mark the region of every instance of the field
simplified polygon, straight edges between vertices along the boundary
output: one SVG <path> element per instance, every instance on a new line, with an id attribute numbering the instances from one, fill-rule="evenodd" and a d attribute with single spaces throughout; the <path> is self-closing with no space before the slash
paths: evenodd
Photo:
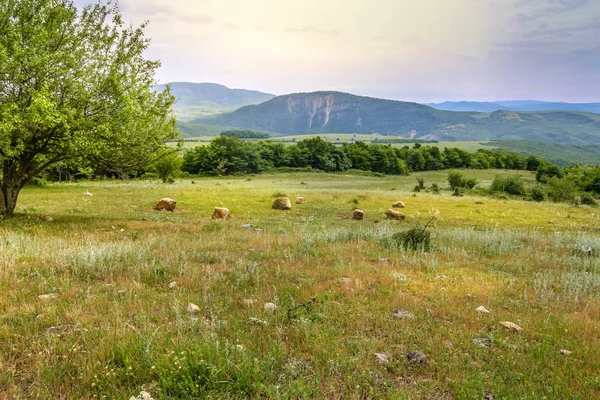
<path id="1" fill-rule="evenodd" d="M 411 192 L 417 176 L 376 178 L 314 173 L 186 180 L 169 185 L 145 181 L 99 181 L 28 187 L 21 194 L 16 217 L 0 220 L 0 398 L 80 399 L 95 398 L 128 399 L 146 390 L 154 399 L 173 398 L 490 399 L 592 399 L 600 396 L 600 214 L 596 208 L 470 196 L 452 197 L 446 189 L 439 195 Z M 430 221 L 433 247 L 428 253 L 404 249 L 393 234 Z M 307 202 L 285 212 L 270 209 L 275 195 L 304 196 Z M 398 199 L 406 202 L 405 221 L 385 221 L 384 212 Z M 152 206 L 163 196 L 177 199 L 176 213 L 154 212 Z M 209 219 L 214 206 L 228 206 L 234 218 L 223 222 Z M 445 172 L 420 173 L 428 186 L 434 182 L 446 187 Z M 487 185 L 500 171 L 464 171 Z M 367 213 L 364 222 L 347 219 L 356 205 Z M 403 309 L 415 318 L 397 319 L 391 314 Z M 523 328 L 521 332 L 500 325 L 507 320 Z M 190 302 L 199 307 L 194 314 L 187 311 Z M 489 313 L 475 311 L 482 305 Z"/>

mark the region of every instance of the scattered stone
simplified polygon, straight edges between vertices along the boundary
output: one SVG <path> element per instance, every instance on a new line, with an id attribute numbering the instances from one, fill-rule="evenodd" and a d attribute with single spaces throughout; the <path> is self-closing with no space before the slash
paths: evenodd
<path id="1" fill-rule="evenodd" d="M 59 297 L 58 294 L 54 293 L 50 293 L 50 294 L 39 295 L 38 298 L 43 301 L 46 301 L 55 299 Z"/>
<path id="2" fill-rule="evenodd" d="M 353 220 L 360 220 L 360 221 L 364 219 L 365 213 L 364 211 L 357 209 L 353 211 Z"/>
<path id="3" fill-rule="evenodd" d="M 481 306 L 477 308 L 474 310 L 481 313 L 485 313 L 488 314 L 491 312 L 484 307 L 485 306 Z"/>
<path id="4" fill-rule="evenodd" d="M 521 332 L 523 329 L 519 326 L 511 322 L 507 321 L 503 321 L 499 324 L 510 330 L 518 332 Z"/>
<path id="5" fill-rule="evenodd" d="M 491 347 L 492 345 L 492 340 L 488 338 L 475 338 L 472 340 L 474 344 L 475 344 L 482 347 Z"/>
<path id="6" fill-rule="evenodd" d="M 384 257 L 380 257 L 379 260 L 379 262 L 385 263 L 389 261 L 389 259 Z"/>
<path id="7" fill-rule="evenodd" d="M 565 356 L 570 356 L 572 353 L 573 352 L 565 349 L 561 349 L 560 351 L 560 355 L 561 354 Z"/>
<path id="8" fill-rule="evenodd" d="M 268 325 L 268 323 L 269 322 L 265 321 L 252 317 L 250 317 L 249 320 L 251 322 L 258 325 Z"/>
<path id="9" fill-rule="evenodd" d="M 389 357 L 387 354 L 383 353 L 374 353 L 374 357 L 377 363 L 384 365 L 389 363 Z"/>
<path id="10" fill-rule="evenodd" d="M 405 219 L 405 215 L 402 213 L 398 211 L 392 210 L 394 209 L 390 209 L 386 211 L 386 215 L 388 220 L 401 220 Z"/>
<path id="11" fill-rule="evenodd" d="M 200 312 L 200 308 L 196 305 L 192 303 L 189 303 L 187 307 L 187 312 L 194 315 Z"/>
<path id="12" fill-rule="evenodd" d="M 52 217 L 48 215 L 47 215 L 43 217 L 44 221 L 48 222 L 52 222 L 54 221 L 53 217 Z"/>
<path id="13" fill-rule="evenodd" d="M 213 212 L 212 219 L 217 219 L 226 220 L 230 218 L 230 210 L 226 208 L 216 207 L 215 207 Z"/>
<path id="14" fill-rule="evenodd" d="M 427 357 L 423 352 L 419 351 L 409 351 L 406 355 L 408 362 L 412 364 L 424 365 L 428 364 L 429 361 Z"/>
<path id="15" fill-rule="evenodd" d="M 244 302 L 247 306 L 252 306 L 258 302 L 258 300 L 254 299 L 245 299 Z"/>
<path id="16" fill-rule="evenodd" d="M 405 205 L 402 201 L 398 201 L 393 204 L 393 208 L 404 208 L 405 206 Z"/>
<path id="17" fill-rule="evenodd" d="M 90 190 L 86 190 L 83 195 L 86 196 L 93 196 L 93 194 L 88 191 Z"/>
<path id="18" fill-rule="evenodd" d="M 484 396 L 483 400 L 494 400 L 494 396 L 490 393 L 488 393 Z"/>
<path id="19" fill-rule="evenodd" d="M 435 279 L 437 281 L 442 280 L 446 280 L 447 278 L 447 276 L 443 275 L 439 275 L 441 276 L 436 276 Z"/>
<path id="20" fill-rule="evenodd" d="M 155 205 L 154 209 L 158 211 L 165 211 L 172 212 L 175 210 L 176 206 L 176 200 L 169 198 L 163 198 Z"/>
<path id="21" fill-rule="evenodd" d="M 168 286 L 169 289 L 173 289 L 176 288 L 177 284 L 177 282 L 175 281 L 173 281 L 169 283 Z"/>
<path id="22" fill-rule="evenodd" d="M 449 350 L 454 350 L 454 346 L 452 342 L 448 341 L 444 341 L 444 343 L 443 343 L 445 347 Z"/>
<path id="23" fill-rule="evenodd" d="M 277 306 L 273 303 L 268 302 L 270 303 L 264 303 L 264 310 L 268 312 L 274 313 L 277 309 Z"/>
<path id="24" fill-rule="evenodd" d="M 399 309 L 393 311 L 392 316 L 394 318 L 402 320 L 409 319 L 413 319 L 415 318 L 414 314 L 411 313 L 405 310 Z"/>
<path id="25" fill-rule="evenodd" d="M 53 326 L 46 329 L 45 332 L 47 334 L 53 334 L 64 335 L 70 333 L 74 329 L 74 325 L 62 325 L 58 326 Z"/>
<path id="26" fill-rule="evenodd" d="M 119 290 L 117 293 L 118 296 L 120 297 L 124 297 L 126 294 L 126 290 L 122 289 L 123 290 Z"/>
<path id="27" fill-rule="evenodd" d="M 352 279 L 347 277 L 344 277 L 340 278 L 340 281 L 343 283 L 348 283 L 352 282 Z"/>
<path id="28" fill-rule="evenodd" d="M 285 197 L 280 197 L 275 199 L 272 205 L 272 208 L 278 210 L 291 210 L 292 208 L 291 202 L 289 198 Z"/>
<path id="29" fill-rule="evenodd" d="M 304 204 L 305 200 L 304 197 L 297 197 L 296 200 L 296 204 Z"/>
<path id="30" fill-rule="evenodd" d="M 305 279 L 297 276 L 293 276 L 292 279 L 293 282 L 297 284 L 298 284 L 302 283 L 306 281 L 306 279 Z"/>

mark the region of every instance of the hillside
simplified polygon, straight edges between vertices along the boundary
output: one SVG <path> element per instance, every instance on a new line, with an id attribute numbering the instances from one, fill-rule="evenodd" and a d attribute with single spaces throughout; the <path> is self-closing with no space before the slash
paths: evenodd
<path id="1" fill-rule="evenodd" d="M 593 113 L 600 113 L 600 103 L 577 103 L 555 102 L 548 102 L 530 100 L 526 101 L 508 101 L 486 102 L 473 102 L 467 101 L 435 103 L 425 104 L 439 110 L 454 111 L 487 112 L 492 112 L 501 110 L 518 111 L 575 111 Z"/>
<path id="2" fill-rule="evenodd" d="M 526 112 L 498 111 L 490 113 L 454 112 L 439 110 L 420 104 L 372 98 L 337 92 L 313 92 L 279 96 L 258 105 L 247 106 L 230 113 L 198 119 L 192 123 L 228 126 L 287 134 L 328 133 L 372 133 L 438 140 L 474 140 L 519 139 L 536 140 L 559 143 L 577 144 L 600 143 L 600 115 L 588 113 L 561 111 Z"/>
<path id="3" fill-rule="evenodd" d="M 258 104 L 271 99 L 276 96 L 270 94 L 257 91 L 238 89 L 231 89 L 222 85 L 211 83 L 197 83 L 175 82 L 170 84 L 173 95 L 177 98 L 177 103 L 173 107 L 178 119 L 183 121 L 187 121 L 205 116 L 214 115 L 235 110 L 235 109 L 252 104 Z M 165 89 L 165 85 L 159 85 L 154 88 L 160 92 Z"/>
<path id="4" fill-rule="evenodd" d="M 600 144 L 592 145 L 574 145 L 550 143 L 537 141 L 517 140 L 500 140 L 486 143 L 486 146 L 491 146 L 508 152 L 512 152 L 527 156 L 531 155 L 541 157 L 562 167 L 578 164 L 581 165 L 600 165 Z"/>

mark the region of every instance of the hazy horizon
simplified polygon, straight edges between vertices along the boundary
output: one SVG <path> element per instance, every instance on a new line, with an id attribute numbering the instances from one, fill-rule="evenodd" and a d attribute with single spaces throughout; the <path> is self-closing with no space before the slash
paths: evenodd
<path id="1" fill-rule="evenodd" d="M 381 0 L 375 5 L 359 0 L 305 1 L 245 0 L 216 1 L 211 0 L 120 0 L 120 7 L 125 19 L 137 25 L 148 19 L 146 34 L 152 41 L 146 56 L 163 61 L 157 76 L 160 82 L 212 82 L 230 87 L 280 94 L 321 90 L 337 90 L 367 96 L 425 103 L 449 101 L 502 101 L 527 99 L 581 103 L 600 101 L 600 2 L 585 0 L 424 0 L 418 2 Z M 74 0 L 77 5 L 88 4 L 91 0 Z"/>

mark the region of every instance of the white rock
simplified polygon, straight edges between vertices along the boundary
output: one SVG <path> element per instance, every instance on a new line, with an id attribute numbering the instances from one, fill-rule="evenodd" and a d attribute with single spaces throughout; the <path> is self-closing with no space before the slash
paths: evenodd
<path id="1" fill-rule="evenodd" d="M 252 317 L 250 317 L 249 320 L 251 322 L 258 325 L 268 325 L 268 322 Z"/>
<path id="2" fill-rule="evenodd" d="M 415 318 L 414 314 L 411 313 L 405 310 L 399 309 L 393 311 L 392 316 L 394 318 L 403 320 L 406 319 L 413 319 Z"/>
<path id="3" fill-rule="evenodd" d="M 567 356 L 571 355 L 572 353 L 573 352 L 565 349 L 561 349 L 560 352 L 562 355 Z"/>
<path id="4" fill-rule="evenodd" d="M 168 284 L 168 288 L 172 289 L 176 287 L 177 286 L 177 282 L 175 281 L 173 281 Z"/>
<path id="5" fill-rule="evenodd" d="M 374 353 L 374 357 L 377 363 L 382 364 L 388 364 L 389 362 L 389 357 L 387 354 L 383 353 Z"/>
<path id="6" fill-rule="evenodd" d="M 270 312 L 274 313 L 277 309 L 277 306 L 273 303 L 268 302 L 270 303 L 264 303 L 264 310 Z"/>
<path id="7" fill-rule="evenodd" d="M 477 308 L 474 310 L 481 313 L 489 313 L 491 312 L 484 307 L 485 306 L 481 306 Z"/>
<path id="8" fill-rule="evenodd" d="M 93 196 L 92 192 L 91 194 L 88 190 L 86 190 L 83 195 L 86 196 Z"/>
<path id="9" fill-rule="evenodd" d="M 200 312 L 200 308 L 196 305 L 192 303 L 189 303 L 187 307 L 187 312 L 194 315 Z"/>
<path id="10" fill-rule="evenodd" d="M 247 306 L 252 306 L 258 302 L 256 299 L 245 299 L 244 302 Z"/>
<path id="11" fill-rule="evenodd" d="M 523 329 L 519 326 L 509 321 L 504 321 L 500 322 L 500 324 L 509 330 L 515 331 L 517 332 L 521 332 Z"/>
<path id="12" fill-rule="evenodd" d="M 43 217 L 46 222 L 53 222 L 54 220 L 51 216 L 47 215 Z"/>
<path id="13" fill-rule="evenodd" d="M 340 281 L 343 283 L 348 283 L 352 282 L 352 279 L 351 279 L 347 277 L 343 277 L 339 279 L 341 280 Z"/>
<path id="14" fill-rule="evenodd" d="M 50 294 L 39 295 L 38 298 L 41 300 L 45 301 L 55 299 L 59 297 L 58 294 L 54 293 L 50 293 Z"/>

